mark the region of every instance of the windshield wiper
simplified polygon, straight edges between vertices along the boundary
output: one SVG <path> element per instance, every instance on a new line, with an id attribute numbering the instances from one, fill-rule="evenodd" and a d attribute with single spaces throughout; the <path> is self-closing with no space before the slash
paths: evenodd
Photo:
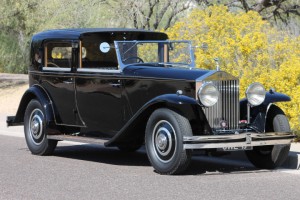
<path id="1" fill-rule="evenodd" d="M 157 64 L 162 65 L 175 66 L 184 66 L 191 67 L 189 64 L 185 63 L 159 63 Z"/>
<path id="2" fill-rule="evenodd" d="M 134 43 L 131 47 L 127 49 L 128 50 L 124 52 L 123 55 L 123 56 L 128 52 L 134 47 L 138 44 L 138 42 L 134 42 Z"/>
<path id="3" fill-rule="evenodd" d="M 158 67 L 159 65 L 159 63 L 129 63 L 131 64 L 127 64 L 126 66 L 130 66 L 134 65 L 141 66 L 153 66 Z"/>

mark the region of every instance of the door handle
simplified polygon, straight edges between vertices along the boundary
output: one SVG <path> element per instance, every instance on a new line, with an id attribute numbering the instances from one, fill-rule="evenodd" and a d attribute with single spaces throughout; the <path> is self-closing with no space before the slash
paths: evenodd
<path id="1" fill-rule="evenodd" d="M 63 83 L 68 84 L 73 84 L 75 82 L 71 81 L 63 81 Z"/>
<path id="2" fill-rule="evenodd" d="M 113 87 L 120 87 L 121 84 L 119 83 L 110 83 L 109 85 Z"/>
<path id="3" fill-rule="evenodd" d="M 121 81 L 119 80 L 111 82 L 108 84 L 113 87 L 120 87 L 121 85 Z"/>

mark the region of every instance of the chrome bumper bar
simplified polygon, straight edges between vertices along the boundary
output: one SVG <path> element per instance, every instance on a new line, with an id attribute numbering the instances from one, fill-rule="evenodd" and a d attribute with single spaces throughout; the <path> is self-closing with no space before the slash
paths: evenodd
<path id="1" fill-rule="evenodd" d="M 198 136 L 184 137 L 183 140 L 184 145 L 184 149 L 205 149 L 218 148 L 247 147 L 259 146 L 272 145 L 282 145 L 291 143 L 295 137 L 295 135 L 291 133 L 271 132 L 273 133 L 259 133 L 249 132 L 245 133 L 230 135 L 220 135 Z"/>

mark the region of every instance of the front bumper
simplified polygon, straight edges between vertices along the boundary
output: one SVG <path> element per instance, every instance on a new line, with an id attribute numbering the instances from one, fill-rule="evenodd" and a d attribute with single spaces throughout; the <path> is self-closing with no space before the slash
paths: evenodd
<path id="1" fill-rule="evenodd" d="M 264 133 L 246 132 L 248 133 L 234 134 L 226 135 L 192 136 L 183 138 L 184 149 L 198 149 L 227 148 L 240 148 L 242 149 L 246 147 L 262 146 L 271 145 L 285 145 L 291 143 L 295 137 L 295 135 L 291 133 L 284 133 L 278 132 Z"/>

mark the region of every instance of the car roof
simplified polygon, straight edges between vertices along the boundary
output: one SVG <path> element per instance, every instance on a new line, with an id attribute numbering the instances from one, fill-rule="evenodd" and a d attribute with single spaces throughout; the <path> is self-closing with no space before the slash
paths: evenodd
<path id="1" fill-rule="evenodd" d="M 166 33 L 152 31 L 135 29 L 121 28 L 77 28 L 75 29 L 57 29 L 44 31 L 36 34 L 32 37 L 32 42 L 35 43 L 40 43 L 45 40 L 58 39 L 62 39 L 75 40 L 79 39 L 85 35 L 90 34 L 103 34 L 120 35 L 124 35 L 124 37 L 127 35 L 131 35 L 130 40 L 137 40 L 140 38 L 144 38 L 148 40 L 164 40 L 168 39 L 168 37 Z"/>

